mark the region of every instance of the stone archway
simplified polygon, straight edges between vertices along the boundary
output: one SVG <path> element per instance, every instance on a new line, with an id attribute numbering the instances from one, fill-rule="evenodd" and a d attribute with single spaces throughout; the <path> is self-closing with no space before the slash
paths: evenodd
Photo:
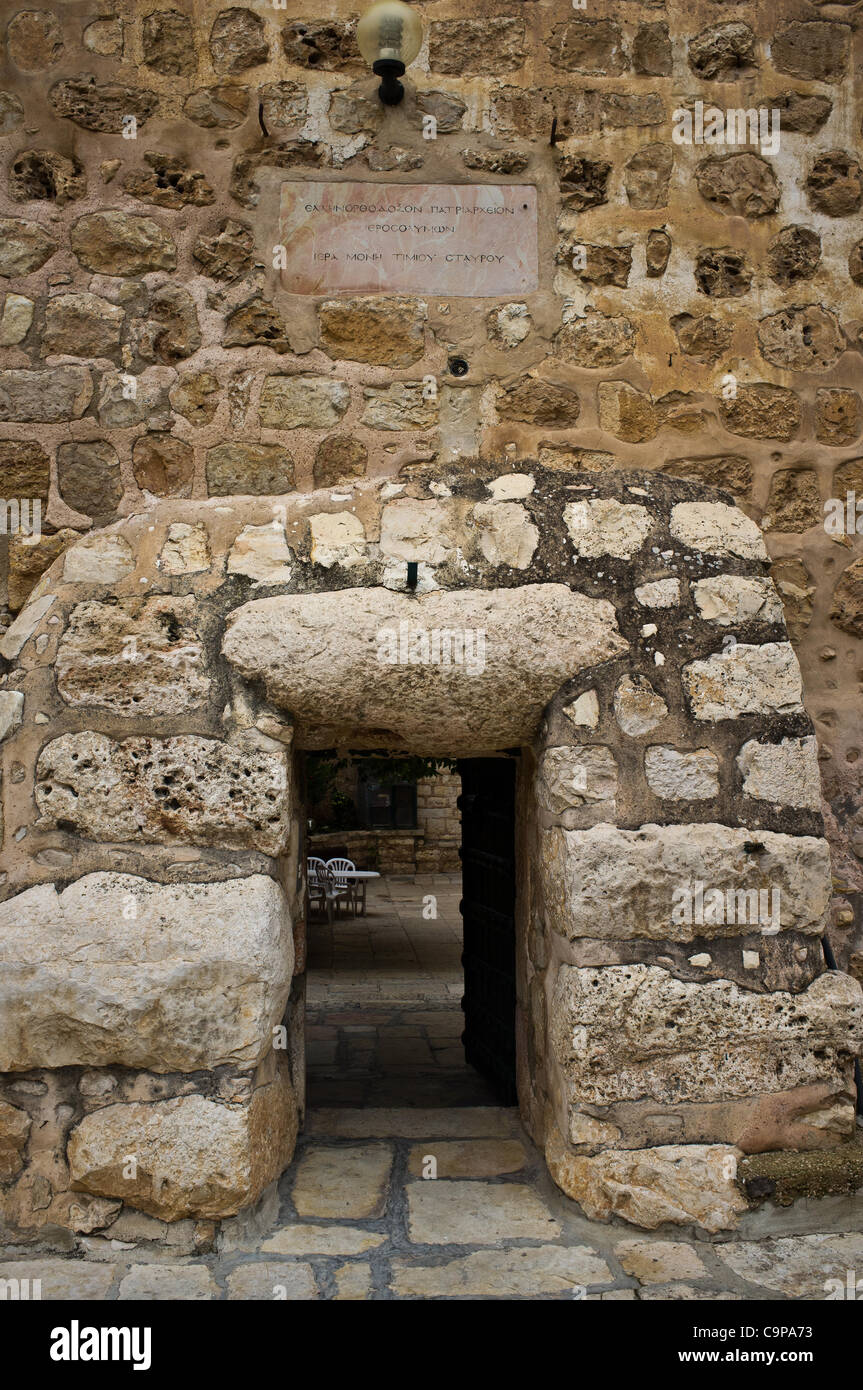
<path id="1" fill-rule="evenodd" d="M 759 530 L 726 496 L 659 475 L 572 474 L 537 467 L 512 475 L 480 465 L 474 475 L 362 483 L 349 492 L 165 503 L 76 543 L 48 572 L 2 642 L 6 898 L 0 908 L 0 1122 L 5 1224 L 28 1239 L 46 1225 L 85 1232 L 106 1228 L 124 1204 L 167 1219 L 218 1220 L 251 1205 L 289 1162 L 302 1112 L 303 859 L 293 760 L 300 749 L 338 745 L 472 756 L 520 745 L 518 1061 L 520 1110 L 557 1183 L 592 1216 L 730 1228 L 745 1204 L 733 1177 L 742 1152 L 826 1147 L 854 1132 L 853 1058 L 863 1035 L 863 993 L 849 977 L 825 970 L 819 941 L 831 887 L 812 731 Z M 484 632 L 482 667 L 470 671 L 454 642 Z"/>

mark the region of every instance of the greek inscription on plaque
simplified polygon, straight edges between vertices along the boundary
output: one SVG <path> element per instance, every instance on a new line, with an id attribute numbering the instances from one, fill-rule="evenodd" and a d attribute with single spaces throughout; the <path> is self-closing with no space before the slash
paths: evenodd
<path id="1" fill-rule="evenodd" d="M 496 297 L 533 291 L 538 285 L 536 189 L 531 186 L 382 184 L 363 182 L 289 182 L 281 185 L 279 241 L 285 248 L 285 263 L 281 271 L 281 288 L 292 293 L 313 295 L 342 292 L 414 292 L 467 297 Z"/>

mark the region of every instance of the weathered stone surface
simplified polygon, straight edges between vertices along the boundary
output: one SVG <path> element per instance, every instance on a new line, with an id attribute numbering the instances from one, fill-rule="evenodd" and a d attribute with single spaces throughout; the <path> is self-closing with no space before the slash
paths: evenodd
<path id="1" fill-rule="evenodd" d="M 222 646 L 229 663 L 247 677 L 262 680 L 272 701 L 295 714 L 301 733 L 340 728 L 355 747 L 417 740 L 436 752 L 441 740 L 456 750 L 513 747 L 536 727 L 541 710 L 563 682 L 581 670 L 626 649 L 609 604 L 576 594 L 564 586 L 543 584 L 494 592 L 430 592 L 413 599 L 377 588 L 266 599 L 244 605 L 232 617 Z M 444 664 L 388 663 L 389 647 L 378 634 L 391 629 L 398 635 L 401 620 L 426 631 L 486 631 L 483 671 L 467 649 L 467 661 Z M 321 639 L 331 625 L 339 636 L 332 643 Z"/>
<path id="2" fill-rule="evenodd" d="M 848 1288 L 848 1271 L 857 1270 L 863 1257 L 863 1234 L 853 1231 L 843 1234 L 815 1234 L 754 1241 L 724 1243 L 716 1247 L 718 1256 L 739 1277 L 768 1288 L 791 1299 L 824 1300 L 839 1287 L 845 1295 Z"/>
<path id="3" fill-rule="evenodd" d="M 213 65 L 217 72 L 238 73 L 266 62 L 269 55 L 269 46 L 266 35 L 266 27 L 261 16 L 246 8 L 233 7 L 219 11 L 210 30 L 209 44 Z"/>
<path id="4" fill-rule="evenodd" d="M 779 110 L 781 130 L 793 133 L 815 134 L 824 125 L 833 108 L 833 103 L 826 95 L 789 90 L 776 96 L 771 96 L 764 104 Z"/>
<path id="5" fill-rule="evenodd" d="M 284 527 L 273 523 L 266 525 L 244 527 L 230 551 L 227 566 L 227 573 L 238 573 L 254 579 L 257 584 L 273 584 L 286 583 L 291 579 L 293 557 L 287 544 Z"/>
<path id="6" fill-rule="evenodd" d="M 209 884 L 162 885 L 129 874 L 96 873 L 83 876 L 59 893 L 51 883 L 34 887 L 0 904 L 3 1007 L 0 1050 L 6 1072 L 45 1067 L 117 1065 L 164 1073 L 230 1065 L 249 1067 L 262 1060 L 271 1044 L 273 1027 L 280 1023 L 290 988 L 294 956 L 290 918 L 284 894 L 275 881 L 261 874 Z"/>
<path id="7" fill-rule="evenodd" d="M 540 1295 L 572 1296 L 582 1289 L 611 1282 L 612 1276 L 604 1260 L 589 1246 L 559 1247 L 551 1245 L 535 1247 L 480 1251 L 433 1266 L 425 1266 L 403 1259 L 393 1259 L 393 1289 L 398 1297 L 423 1299 L 460 1298 L 535 1298 Z"/>
<path id="8" fill-rule="evenodd" d="M 185 734 L 166 739 L 132 738 L 117 743 L 100 733 L 62 734 L 43 748 L 37 766 L 36 799 L 44 825 L 59 825 L 92 840 L 154 842 L 172 841 L 253 847 L 274 855 L 284 850 L 289 815 L 288 772 L 284 755 Z"/>
<path id="9" fill-rule="evenodd" d="M 584 316 L 576 317 L 565 323 L 554 339 L 554 349 L 557 356 L 583 367 L 607 367 L 617 365 L 631 355 L 635 347 L 636 331 L 631 321 L 623 316 L 608 316 L 590 308 Z"/>
<path id="10" fill-rule="evenodd" d="M 195 302 L 189 292 L 180 285 L 166 284 L 157 288 L 151 296 L 145 317 L 133 325 L 132 341 L 138 354 L 146 361 L 156 361 L 167 364 L 173 364 L 192 355 L 201 346 L 201 335 Z"/>
<path id="11" fill-rule="evenodd" d="M 636 1278 L 643 1284 L 657 1284 L 676 1279 L 707 1277 L 708 1271 L 693 1246 L 665 1241 L 628 1239 L 620 1241 L 615 1247 L 615 1253 L 626 1273 Z"/>
<path id="12" fill-rule="evenodd" d="M 80 357 L 104 357 L 115 358 L 120 349 L 120 334 L 125 318 L 123 309 L 96 295 L 88 293 L 69 293 L 50 298 L 45 309 L 45 325 L 41 352 L 42 356 L 65 354 Z"/>
<path id="13" fill-rule="evenodd" d="M 16 1176 L 23 1166 L 23 1154 L 31 1128 L 30 1116 L 25 1111 L 5 1102 L 0 1102 L 0 1181 L 5 1182 Z"/>
<path id="14" fill-rule="evenodd" d="M 608 1152 L 591 1158 L 572 1155 L 555 1132 L 546 1149 L 546 1160 L 555 1183 L 569 1196 L 578 1202 L 590 1219 L 608 1221 L 615 1215 L 645 1229 L 655 1229 L 666 1222 L 698 1226 L 711 1233 L 735 1228 L 747 1204 L 733 1181 L 739 1151 L 731 1147 L 699 1145 L 667 1146 L 628 1152 Z"/>
<path id="15" fill-rule="evenodd" d="M 719 400 L 719 408 L 723 423 L 730 432 L 752 438 L 789 441 L 798 433 L 802 419 L 802 410 L 798 396 L 788 388 L 767 383 L 738 386 L 736 398 Z"/>
<path id="16" fill-rule="evenodd" d="M 284 130 L 302 126 L 306 119 L 308 111 L 308 90 L 304 85 L 291 81 L 282 81 L 264 85 L 259 90 L 259 98 L 263 108 L 262 117 L 267 130 Z"/>
<path id="17" fill-rule="evenodd" d="M 780 595 L 787 629 L 792 641 L 799 641 L 812 619 L 815 586 L 811 581 L 811 576 L 802 561 L 793 557 L 774 559 L 770 570 Z"/>
<path id="18" fill-rule="evenodd" d="M 639 24 L 632 46 L 632 62 L 634 71 L 639 75 L 654 76 L 669 76 L 672 71 L 672 50 L 668 24 L 662 21 Z"/>
<path id="19" fill-rule="evenodd" d="M 779 30 L 771 44 L 771 59 L 776 70 L 804 79 L 831 82 L 839 81 L 847 69 L 849 49 L 850 29 L 844 24 L 817 21 L 792 23 Z"/>
<path id="20" fill-rule="evenodd" d="M 428 429 L 437 422 L 438 404 L 435 399 L 424 396 L 422 382 L 398 382 L 383 388 L 365 387 L 362 394 L 366 402 L 360 422 L 372 428 L 396 431 L 411 429 Z"/>
<path id="21" fill-rule="evenodd" d="M 158 497 L 176 496 L 186 497 L 190 496 L 194 470 L 194 451 L 191 445 L 184 440 L 165 431 L 154 431 L 137 437 L 132 447 L 133 470 L 136 482 L 141 489 Z"/>
<path id="22" fill-rule="evenodd" d="M 653 439 L 659 431 L 660 423 L 658 413 L 648 393 L 640 391 L 623 381 L 600 382 L 597 394 L 600 427 L 628 442 L 638 442 Z"/>
<path id="23" fill-rule="evenodd" d="M 64 47 L 61 28 L 55 15 L 48 10 L 20 10 L 9 22 L 6 33 L 8 54 L 14 64 L 25 71 L 44 70 L 59 61 Z"/>
<path id="24" fill-rule="evenodd" d="M 226 1284 L 229 1300 L 262 1300 L 311 1301 L 319 1297 L 312 1266 L 302 1263 L 281 1263 L 270 1261 L 256 1261 L 240 1265 L 227 1274 Z"/>
<path id="25" fill-rule="evenodd" d="M 815 159 L 805 182 L 806 191 L 812 208 L 828 216 L 835 217 L 849 216 L 857 212 L 863 204 L 863 168 L 853 156 L 842 150 L 833 150 L 819 156 Z"/>
<path id="26" fill-rule="evenodd" d="M 142 28 L 142 47 L 144 64 L 163 74 L 187 76 L 195 72 L 196 64 L 194 29 L 188 16 L 176 10 L 154 10 L 144 17 Z"/>
<path id="27" fill-rule="evenodd" d="M 608 182 L 613 166 L 605 161 L 588 159 L 581 155 L 562 158 L 558 169 L 562 201 L 567 209 L 577 212 L 605 204 L 608 200 Z"/>
<path id="28" fill-rule="evenodd" d="M 346 383 L 324 377 L 304 376 L 274 376 L 266 377 L 261 394 L 259 412 L 261 424 L 266 427 L 284 429 L 301 427 L 310 428 L 332 428 L 344 413 L 350 401 L 350 388 Z"/>
<path id="29" fill-rule="evenodd" d="M 337 1147 L 313 1147 L 305 1152 L 297 1167 L 293 1190 L 294 1204 L 299 1216 L 351 1219 L 377 1218 L 383 1215 L 386 1207 L 387 1188 L 393 1161 L 393 1151 L 389 1144 L 371 1143 Z"/>
<path id="30" fill-rule="evenodd" d="M 608 820 L 614 819 L 618 774 L 617 765 L 610 749 L 603 746 L 550 747 L 543 755 L 540 762 L 537 795 L 540 805 L 555 814 L 565 813 L 569 809 L 601 802 L 599 809 Z"/>
<path id="31" fill-rule="evenodd" d="M 74 366 L 61 366 L 37 371 L 12 369 L 0 372 L 0 421 L 47 423 L 80 418 L 91 400 L 93 387 L 90 373 L 86 368 Z"/>
<path id="32" fill-rule="evenodd" d="M 355 477 L 363 476 L 368 459 L 368 450 L 361 441 L 347 435 L 331 435 L 321 441 L 316 451 L 314 463 L 314 483 L 316 488 L 326 488 Z"/>
<path id="33" fill-rule="evenodd" d="M 498 416 L 504 420 L 514 420 L 560 428 L 569 428 L 577 423 L 581 408 L 578 393 L 570 386 L 557 384 L 529 374 L 520 378 L 499 395 L 495 403 Z"/>
<path id="34" fill-rule="evenodd" d="M 115 511 L 123 492 L 118 453 L 108 441 L 98 440 L 63 443 L 58 446 L 57 457 L 58 485 L 63 499 L 68 505 L 90 517 L 96 523 L 107 520 Z"/>
<path id="35" fill-rule="evenodd" d="M 669 712 L 665 702 L 654 690 L 645 677 L 623 676 L 616 686 L 613 699 L 615 717 L 620 728 L 630 737 L 638 737 L 650 732 L 659 725 Z"/>
<path id="36" fill-rule="evenodd" d="M 87 1300 L 100 1301 L 106 1298 L 115 1279 L 115 1270 L 110 1264 L 100 1265 L 79 1260 L 47 1258 L 35 1260 L 17 1260 L 0 1264 L 0 1279 L 7 1280 L 16 1279 L 30 1281 L 30 1290 L 40 1280 L 41 1299 L 55 1301 L 78 1301 Z"/>
<path id="37" fill-rule="evenodd" d="M 731 326 L 709 315 L 696 316 L 689 314 L 680 314 L 671 319 L 671 324 L 677 336 L 681 351 L 700 362 L 713 363 L 724 355 L 731 343 L 733 331 Z M 702 280 L 701 289 L 706 282 Z"/>
<path id="38" fill-rule="evenodd" d="M 12 535 L 9 541 L 8 562 L 8 603 L 11 610 L 16 612 L 24 604 L 40 578 L 69 545 L 77 541 L 80 533 L 69 528 L 64 528 L 59 531 L 34 537 L 23 534 Z"/>
<path id="39" fill-rule="evenodd" d="M 726 248 L 713 248 L 699 251 L 696 257 L 694 277 L 699 290 L 709 297 L 721 298 L 740 297 L 748 293 L 754 273 L 748 268 L 744 255 Z"/>
<path id="40" fill-rule="evenodd" d="M 323 513 L 312 516 L 309 520 L 310 534 L 310 557 L 313 563 L 328 568 L 337 565 L 346 568 L 365 563 L 368 558 L 366 534 L 361 519 L 352 513 L 343 511 L 336 513 Z"/>
<path id="41" fill-rule="evenodd" d="M 195 425 L 204 426 L 211 423 L 217 411 L 220 397 L 220 385 L 217 377 L 211 372 L 201 371 L 180 379 L 169 391 L 169 398 L 172 409 L 183 416 Z"/>
<path id="42" fill-rule="evenodd" d="M 543 861 L 548 878 L 547 897 L 548 921 L 552 929 L 572 940 L 587 936 L 613 940 L 642 937 L 686 941 L 697 935 L 744 935 L 753 928 L 745 922 L 723 924 L 676 922 L 674 890 L 689 883 L 741 890 L 779 888 L 781 929 L 817 933 L 823 929 L 830 893 L 830 867 L 826 841 L 812 836 L 794 836 L 759 830 L 757 843 L 765 846 L 763 851 L 747 853 L 753 831 L 712 824 L 644 826 L 634 832 L 603 824 L 584 830 L 551 829 L 543 835 Z"/>
<path id="43" fill-rule="evenodd" d="M 406 297 L 381 299 L 370 297 L 324 301 L 319 308 L 322 348 L 334 358 L 398 367 L 409 366 L 424 355 L 424 325 L 428 308 L 423 301 Z"/>
<path id="44" fill-rule="evenodd" d="M 198 237 L 194 244 L 192 252 L 194 258 L 202 267 L 203 273 L 219 280 L 233 281 L 250 271 L 253 262 L 254 236 L 249 225 L 226 217 L 212 235 Z"/>
<path id="45" fill-rule="evenodd" d="M 176 250 L 171 236 L 150 218 L 111 210 L 86 214 L 73 225 L 70 235 L 72 248 L 82 265 L 91 270 L 113 276 L 132 276 L 158 270 L 174 270 L 176 266 Z"/>
<path id="46" fill-rule="evenodd" d="M 133 571 L 135 566 L 131 548 L 126 540 L 117 534 L 97 534 L 86 536 L 66 551 L 63 570 L 63 578 L 66 583 L 99 584 L 111 585 L 115 583 Z"/>
<path id="47" fill-rule="evenodd" d="M 758 326 L 758 342 L 762 358 L 776 366 L 796 371 L 823 371 L 832 366 L 846 349 L 845 339 L 835 315 L 817 305 L 793 306 L 761 319 Z"/>
<path id="48" fill-rule="evenodd" d="M 844 446 L 855 442 L 863 429 L 863 403 L 859 394 L 855 390 L 824 388 L 816 391 L 815 430 L 818 441 L 834 447 Z"/>
<path id="49" fill-rule="evenodd" d="M 127 1204 L 169 1222 L 187 1216 L 216 1219 L 229 1216 L 252 1204 L 290 1162 L 297 1134 L 297 1105 L 284 1071 L 280 1070 L 276 1080 L 255 1090 L 251 1103 L 243 1107 L 223 1105 L 194 1095 L 148 1104 L 109 1105 L 86 1116 L 70 1134 L 67 1153 L 73 1186 L 77 1190 L 121 1197 Z M 127 1178 L 129 1152 L 137 1158 L 136 1178 Z"/>
<path id="50" fill-rule="evenodd" d="M 676 578 L 666 578 L 635 587 L 634 592 L 636 600 L 640 605 L 653 609 L 675 607 L 679 605 L 681 596 L 680 587 L 680 580 Z"/>
<path id="51" fill-rule="evenodd" d="M 863 989 L 847 975 L 827 971 L 801 993 L 754 993 L 723 979 L 687 984 L 661 968 L 645 965 L 611 966 L 595 969 L 561 965 L 555 982 L 549 1022 L 550 1041 L 573 1099 L 590 1105 L 645 1098 L 672 1105 L 685 1101 L 708 1101 L 773 1091 L 830 1079 L 848 1062 L 863 1037 Z"/>
<path id="52" fill-rule="evenodd" d="M 863 559 L 857 559 L 842 572 L 834 590 L 830 611 L 830 619 L 837 627 L 853 636 L 863 636 Z"/>
<path id="53" fill-rule="evenodd" d="M 408 1227 L 413 1243 L 437 1245 L 491 1244 L 519 1239 L 547 1240 L 559 1238 L 560 1228 L 542 1199 L 529 1187 L 517 1183 L 495 1184 L 478 1181 L 441 1182 L 435 1181 L 418 1181 L 408 1185 Z"/>
<path id="54" fill-rule="evenodd" d="M 233 129 L 243 123 L 249 112 L 249 88 L 226 84 L 197 89 L 184 100 L 183 113 L 194 123 L 206 129 Z"/>
<path id="55" fill-rule="evenodd" d="M 20 441 L 4 439 L 0 441 L 0 493 L 5 499 L 20 498 L 38 499 L 43 505 L 47 504 L 50 479 L 50 464 L 47 456 L 39 444 L 34 441 Z"/>
<path id="56" fill-rule="evenodd" d="M 429 36 L 429 61 L 432 72 L 454 74 L 500 74 L 514 71 L 522 66 L 525 60 L 525 35 L 524 20 L 514 17 L 487 17 L 436 21 L 431 24 Z"/>
<path id="57" fill-rule="evenodd" d="M 613 499 L 590 499 L 566 504 L 564 511 L 564 520 L 577 554 L 590 559 L 608 555 L 628 560 L 641 549 L 652 527 L 651 513 L 639 504 L 622 504 Z"/>
<path id="58" fill-rule="evenodd" d="M 771 278 L 784 288 L 801 281 L 809 279 L 815 274 L 821 259 L 821 239 L 817 232 L 806 227 L 796 225 L 783 228 L 770 242 L 767 249 L 767 267 Z"/>
<path id="59" fill-rule="evenodd" d="M 723 488 L 742 498 L 748 497 L 752 489 L 753 473 L 751 462 L 743 456 L 730 454 L 666 460 L 661 470 L 673 477 L 689 478 L 711 487 Z"/>
<path id="60" fill-rule="evenodd" d="M 755 34 L 748 24 L 737 21 L 717 24 L 703 30 L 691 39 L 688 46 L 689 64 L 693 71 L 702 79 L 730 82 L 739 80 L 740 74 L 751 70 L 756 64 Z"/>
<path id="61" fill-rule="evenodd" d="M 282 30 L 282 46 L 288 61 L 301 67 L 330 71 L 358 65 L 360 61 L 356 41 L 356 21 L 301 20 L 287 23 Z"/>
<path id="62" fill-rule="evenodd" d="M 161 1265 L 149 1263 L 131 1266 L 128 1273 L 121 1280 L 117 1297 L 119 1301 L 206 1301 L 219 1296 L 220 1291 L 208 1266 L 191 1264 L 177 1265 Z"/>
<path id="63" fill-rule="evenodd" d="M 716 721 L 757 713 L 787 714 L 803 712 L 801 675 L 794 651 L 788 642 L 774 642 L 760 645 L 739 643 L 730 649 L 714 653 L 706 659 L 692 662 L 682 670 L 682 682 L 696 719 Z"/>
<path id="64" fill-rule="evenodd" d="M 23 202 L 32 200 L 49 201 L 62 208 L 69 201 L 81 199 L 86 195 L 87 187 L 86 173 L 82 163 L 75 155 L 68 157 L 52 150 L 28 149 L 17 154 L 10 164 L 8 184 L 10 197 L 16 201 Z"/>
<path id="65" fill-rule="evenodd" d="M 628 60 L 620 27 L 614 20 L 575 18 L 553 27 L 549 39 L 549 59 L 555 67 L 587 75 L 614 75 L 628 70 Z"/>
<path id="66" fill-rule="evenodd" d="M 703 502 L 687 502 L 677 504 L 671 509 L 670 532 L 686 546 L 711 554 L 736 555 L 744 559 L 763 560 L 767 558 L 767 552 L 759 527 L 741 510 L 723 503 Z"/>
<path id="67" fill-rule="evenodd" d="M 0 638 L 0 655 L 11 661 L 17 657 L 55 601 L 56 595 L 46 594 L 27 604 Z"/>
<path id="68" fill-rule="evenodd" d="M 203 523 L 191 524 L 179 522 L 169 525 L 166 540 L 159 554 L 158 562 L 161 572 L 170 576 L 205 572 L 210 568 L 212 560 L 207 531 Z"/>
<path id="69" fill-rule="evenodd" d="M 648 232 L 646 244 L 646 274 L 648 278 L 657 278 L 663 276 L 666 270 L 672 248 L 672 242 L 670 236 L 662 230 L 655 229 Z"/>
<path id="70" fill-rule="evenodd" d="M 118 603 L 84 602 L 74 607 L 58 647 L 55 667 L 59 694 L 68 705 L 94 707 L 129 717 L 180 713 L 200 707 L 210 690 L 203 648 L 195 624 L 195 602 L 191 596 L 156 595 L 145 600 L 122 600 Z"/>
<path id="71" fill-rule="evenodd" d="M 26 275 L 42 266 L 57 250 L 57 242 L 38 223 L 15 218 L 0 218 L 0 276 L 9 277 Z"/>
<path id="72" fill-rule="evenodd" d="M 479 530 L 480 549 L 485 560 L 494 565 L 505 565 L 515 569 L 525 569 L 530 565 L 539 541 L 539 531 L 530 519 L 527 509 L 518 502 L 491 502 L 478 504 L 473 510 L 472 517 Z"/>
<path id="73" fill-rule="evenodd" d="M 528 335 L 532 326 L 532 320 L 526 304 L 513 302 L 490 311 L 486 318 L 486 323 L 489 340 L 504 349 L 517 347 Z"/>
<path id="74" fill-rule="evenodd" d="M 0 91 L 0 135 L 8 135 L 19 129 L 24 120 L 24 108 L 19 98 L 13 93 L 6 91 Z"/>
<path id="75" fill-rule="evenodd" d="M 721 626 L 737 625 L 753 621 L 777 624 L 782 622 L 783 612 L 781 601 L 772 581 L 765 578 L 722 575 L 698 581 L 691 588 L 700 617 Z"/>
<path id="76" fill-rule="evenodd" d="M 86 130 L 103 133 L 122 135 L 126 118 L 133 116 L 140 130 L 159 107 L 158 98 L 154 92 L 120 83 L 97 83 L 93 75 L 85 74 L 80 77 L 61 81 L 50 88 L 49 99 L 57 115 L 68 119 Z"/>
<path id="77" fill-rule="evenodd" d="M 195 206 L 205 206 L 214 202 L 215 195 L 202 170 L 190 168 L 183 158 L 169 153 L 145 152 L 144 159 L 149 168 L 132 170 L 124 178 L 122 184 L 124 192 L 130 196 L 160 207 L 176 210 L 188 205 Z"/>
<path id="78" fill-rule="evenodd" d="M 528 1163 L 528 1155 L 522 1143 L 517 1140 L 469 1139 L 460 1141 L 429 1141 L 411 1148 L 408 1158 L 408 1172 L 412 1177 L 423 1178 L 427 1157 L 433 1157 L 436 1163 L 436 1179 L 489 1177 L 520 1171 Z"/>
<path id="79" fill-rule="evenodd" d="M 0 691 L 0 743 L 12 734 L 21 726 L 23 715 L 25 699 L 23 692 L 14 690 Z"/>
<path id="80" fill-rule="evenodd" d="M 683 752 L 674 748 L 658 745 L 646 749 L 644 759 L 645 775 L 650 788 L 658 797 L 674 800 L 696 800 L 712 798 L 719 794 L 718 763 L 717 756 L 708 749 L 699 749 L 692 752 Z"/>
<path id="81" fill-rule="evenodd" d="M 280 1228 L 260 1245 L 261 1253 L 285 1255 L 357 1255 L 373 1250 L 387 1240 L 386 1234 L 343 1225 L 324 1225 L 302 1223 L 288 1225 Z"/>
<path id="82" fill-rule="evenodd" d="M 822 525 L 823 517 L 817 476 L 813 469 L 779 469 L 772 475 L 765 516 L 761 520 L 765 531 L 803 532 L 813 526 Z"/>
<path id="83" fill-rule="evenodd" d="M 122 51 L 123 41 L 123 21 L 117 18 L 107 18 L 92 21 L 84 29 L 82 38 L 84 47 L 89 51 L 102 56 L 114 56 Z"/>
<path id="84" fill-rule="evenodd" d="M 630 157 L 624 168 L 624 185 L 630 207 L 637 209 L 654 209 L 666 206 L 668 200 L 669 186 L 674 160 L 672 148 L 667 145 L 655 143 L 643 147 Z"/>
<path id="85" fill-rule="evenodd" d="M 276 444 L 249 444 L 233 442 L 215 446 L 206 453 L 207 490 L 210 496 L 223 495 L 279 495 L 294 490 L 294 463 L 288 451 Z"/>
<path id="86" fill-rule="evenodd" d="M 726 212 L 752 219 L 769 215 L 777 209 L 780 199 L 780 187 L 772 167 L 763 157 L 747 152 L 718 156 L 710 156 L 701 161 L 696 168 L 696 182 L 700 193 L 708 202 L 716 204 Z"/>
<path id="87" fill-rule="evenodd" d="M 777 743 L 767 743 L 751 740 L 744 744 L 737 758 L 737 764 L 743 777 L 743 789 L 744 795 L 793 807 L 817 811 L 821 809 L 821 786 L 817 754 L 817 746 L 814 735 L 800 738 L 786 738 Z"/>

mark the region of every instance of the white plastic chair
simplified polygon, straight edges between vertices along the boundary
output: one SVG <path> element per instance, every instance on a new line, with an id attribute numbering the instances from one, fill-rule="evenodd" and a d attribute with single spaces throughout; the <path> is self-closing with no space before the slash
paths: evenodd
<path id="1" fill-rule="evenodd" d="M 345 877 L 345 871 L 355 871 L 355 864 L 347 858 L 334 858 L 327 861 L 326 868 L 332 874 L 336 890 L 339 896 L 345 897 L 352 910 L 352 915 L 356 917 L 357 913 L 357 881 Z"/>

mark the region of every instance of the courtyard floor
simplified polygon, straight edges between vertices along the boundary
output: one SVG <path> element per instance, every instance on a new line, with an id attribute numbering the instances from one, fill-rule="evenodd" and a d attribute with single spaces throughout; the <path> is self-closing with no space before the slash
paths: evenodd
<path id="1" fill-rule="evenodd" d="M 858 1198 L 827 1198 L 788 1210 L 750 1212 L 733 1239 L 710 1241 L 675 1228 L 649 1234 L 625 1225 L 591 1223 L 557 1190 L 513 1110 L 496 1106 L 461 1054 L 459 882 L 452 875 L 380 880 L 369 897 L 369 916 L 313 927 L 309 938 L 309 1108 L 294 1162 L 254 1212 L 224 1223 L 214 1249 L 205 1223 L 182 1221 L 169 1226 L 127 1211 L 117 1222 L 116 1236 L 82 1236 L 69 1254 L 36 1257 L 8 1251 L 0 1264 L 0 1278 L 40 1278 L 42 1299 L 135 1300 L 359 1300 L 485 1298 L 572 1300 L 825 1300 L 829 1278 L 846 1283 L 849 1271 L 863 1271 L 863 1209 Z M 437 919 L 421 915 L 429 894 L 437 897 Z"/>

